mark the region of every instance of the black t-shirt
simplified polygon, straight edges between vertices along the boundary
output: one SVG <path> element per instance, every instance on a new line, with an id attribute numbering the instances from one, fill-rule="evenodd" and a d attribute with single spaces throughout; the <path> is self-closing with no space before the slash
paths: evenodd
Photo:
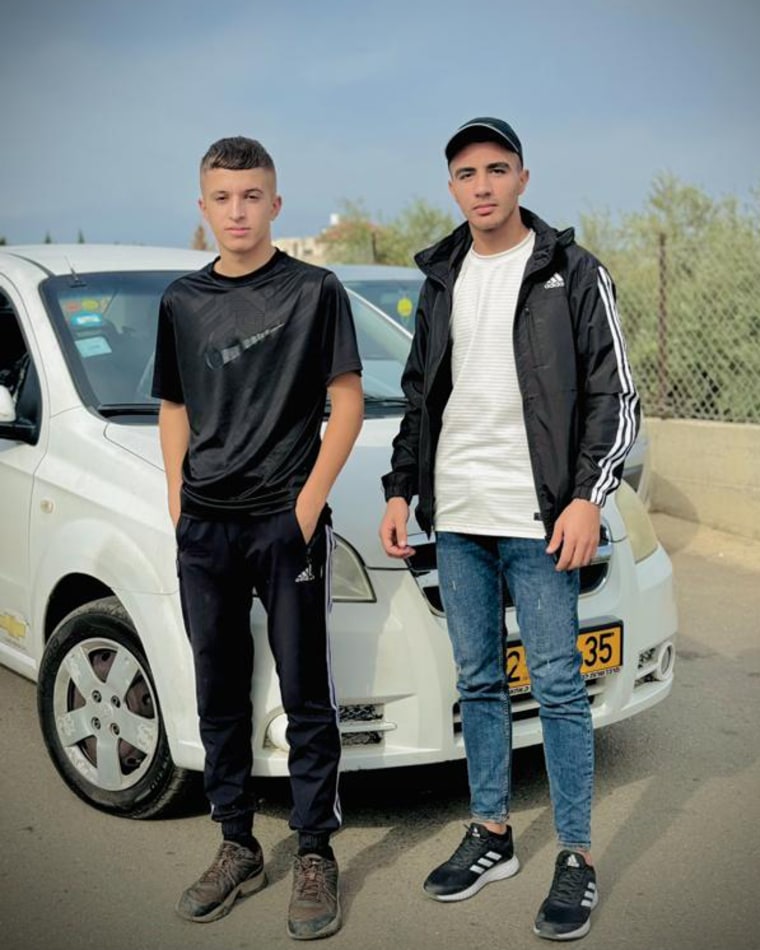
<path id="1" fill-rule="evenodd" d="M 190 425 L 189 448 L 183 466 L 183 512 L 206 517 L 229 517 L 241 514 L 270 514 L 292 508 L 317 458 L 328 383 L 345 372 L 362 372 L 348 296 L 333 273 L 276 251 L 267 264 L 246 276 L 232 278 L 216 274 L 213 263 L 172 283 L 165 292 L 160 305 L 153 386 L 153 396 L 185 405 Z"/>

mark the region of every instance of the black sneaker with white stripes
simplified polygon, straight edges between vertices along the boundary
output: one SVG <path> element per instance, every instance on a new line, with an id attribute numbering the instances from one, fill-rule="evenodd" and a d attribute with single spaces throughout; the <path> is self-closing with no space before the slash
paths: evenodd
<path id="1" fill-rule="evenodd" d="M 564 849 L 557 857 L 554 876 L 549 893 L 540 908 L 534 926 L 534 933 L 541 937 L 554 940 L 571 940 L 585 936 L 590 930 L 590 915 L 598 900 L 595 870 L 586 863 L 582 854 Z"/>
<path id="2" fill-rule="evenodd" d="M 481 824 L 473 822 L 468 827 L 463 840 L 450 858 L 430 873 L 423 886 L 427 895 L 438 901 L 457 901 L 469 898 L 490 882 L 511 877 L 519 871 L 519 861 L 514 855 L 511 827 L 502 835 L 493 834 Z"/>

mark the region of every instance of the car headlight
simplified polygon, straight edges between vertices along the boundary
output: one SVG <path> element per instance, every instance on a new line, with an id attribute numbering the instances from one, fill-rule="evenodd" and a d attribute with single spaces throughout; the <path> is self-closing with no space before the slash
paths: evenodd
<path id="1" fill-rule="evenodd" d="M 637 494 L 625 481 L 621 481 L 616 493 L 617 505 L 625 525 L 635 562 L 640 562 L 655 552 L 659 543 L 654 528 L 644 505 Z"/>
<path id="2" fill-rule="evenodd" d="M 340 536 L 334 535 L 336 544 L 332 560 L 332 599 L 336 602 L 374 602 L 376 598 L 369 578 L 362 562 L 357 552 Z"/>

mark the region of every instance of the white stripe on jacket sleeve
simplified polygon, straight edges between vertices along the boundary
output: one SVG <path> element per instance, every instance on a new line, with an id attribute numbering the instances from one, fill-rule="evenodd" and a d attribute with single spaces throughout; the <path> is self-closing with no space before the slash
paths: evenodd
<path id="1" fill-rule="evenodd" d="M 609 329 L 612 338 L 618 374 L 621 382 L 622 391 L 618 398 L 618 421 L 615 439 L 610 450 L 599 463 L 600 475 L 592 489 L 590 500 L 596 504 L 601 505 L 610 491 L 617 487 L 618 481 L 614 474 L 615 467 L 622 462 L 633 444 L 636 433 L 636 416 L 635 412 L 639 399 L 633 380 L 616 306 L 611 278 L 605 269 L 600 265 L 598 275 L 598 290 L 603 303 Z"/>

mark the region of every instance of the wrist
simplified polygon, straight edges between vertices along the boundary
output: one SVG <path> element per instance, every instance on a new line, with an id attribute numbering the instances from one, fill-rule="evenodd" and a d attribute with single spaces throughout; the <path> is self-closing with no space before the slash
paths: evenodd
<path id="1" fill-rule="evenodd" d="M 320 509 L 326 504 L 328 492 L 308 482 L 302 487 L 297 500 Z"/>

